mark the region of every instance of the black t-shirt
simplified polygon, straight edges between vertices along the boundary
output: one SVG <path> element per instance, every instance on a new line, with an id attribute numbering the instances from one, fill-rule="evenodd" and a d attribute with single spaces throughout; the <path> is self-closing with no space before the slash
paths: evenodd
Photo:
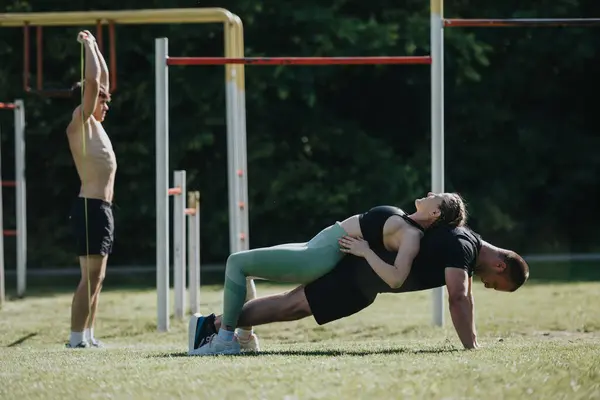
<path id="1" fill-rule="evenodd" d="M 466 227 L 453 228 L 445 226 L 440 226 L 426 230 L 420 244 L 420 250 L 413 263 L 410 273 L 402 287 L 395 289 L 390 288 L 373 270 L 363 257 L 346 256 L 336 268 L 344 267 L 349 269 L 365 294 L 390 292 L 395 293 L 416 291 L 429 289 L 445 285 L 445 269 L 449 267 L 464 269 L 471 278 L 481 246 L 481 237 Z M 377 255 L 389 264 L 393 264 L 398 252 L 376 251 Z"/>

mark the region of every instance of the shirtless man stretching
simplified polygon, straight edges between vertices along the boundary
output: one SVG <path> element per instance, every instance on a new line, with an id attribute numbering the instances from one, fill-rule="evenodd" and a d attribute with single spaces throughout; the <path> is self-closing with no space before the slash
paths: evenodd
<path id="1" fill-rule="evenodd" d="M 75 348 L 100 347 L 101 345 L 94 337 L 93 329 L 98 305 L 98 300 L 106 270 L 108 256 L 111 252 L 114 239 L 114 223 L 112 211 L 114 184 L 117 165 L 111 142 L 101 123 L 108 109 L 109 93 L 109 77 L 107 65 L 97 46 L 94 36 L 88 31 L 81 31 L 76 39 L 85 47 L 85 74 L 81 104 L 74 110 L 71 121 L 67 128 L 67 136 L 71 152 L 81 183 L 79 196 L 75 200 L 69 217 L 74 232 L 82 276 L 72 300 L 70 340 L 66 347 Z M 80 91 L 81 85 L 75 90 Z"/>

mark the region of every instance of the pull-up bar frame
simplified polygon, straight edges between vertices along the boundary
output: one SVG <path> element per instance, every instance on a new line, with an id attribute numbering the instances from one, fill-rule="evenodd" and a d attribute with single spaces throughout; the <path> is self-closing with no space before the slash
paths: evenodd
<path id="1" fill-rule="evenodd" d="M 581 27 L 600 26 L 600 18 L 522 19 L 518 18 L 498 19 L 443 19 L 443 0 L 430 0 L 431 14 L 431 23 L 430 27 L 432 67 L 431 71 L 432 131 L 431 151 L 432 157 L 432 191 L 437 192 L 444 192 L 444 95 L 444 28 L 463 27 Z M 444 323 L 444 291 L 443 287 L 433 289 L 433 324 L 441 327 Z"/>
<path id="2" fill-rule="evenodd" d="M 583 19 L 480 19 L 468 20 L 443 18 L 443 0 L 430 0 L 430 27 L 431 55 L 420 57 L 342 57 L 334 58 L 312 57 L 239 57 L 235 58 L 199 57 L 169 57 L 167 50 L 167 39 L 157 39 L 157 64 L 164 63 L 157 72 L 157 86 L 163 95 L 167 93 L 166 73 L 168 65 L 244 65 L 248 64 L 259 65 L 330 65 L 353 64 L 431 64 L 431 70 L 431 187 L 434 192 L 445 192 L 444 143 L 444 27 L 485 27 L 564 26 L 594 26 L 600 24 L 600 19 L 593 18 Z M 444 325 L 444 287 L 432 289 L 432 310 L 433 324 L 439 326 Z M 157 90 L 157 121 L 162 110 L 168 109 L 161 101 Z M 245 109 L 239 108 L 244 122 L 244 127 L 239 136 L 245 142 Z M 245 176 L 246 171 L 239 171 L 239 176 Z M 246 149 L 243 145 L 244 157 Z M 162 121 L 166 117 L 160 117 Z"/>
<path id="3" fill-rule="evenodd" d="M 157 159 L 157 243 L 168 243 L 168 232 L 166 224 L 162 227 L 161 223 L 168 220 L 168 190 L 167 186 L 169 129 L 169 98 L 168 67 L 172 65 L 225 65 L 226 75 L 241 80 L 232 85 L 228 80 L 226 90 L 227 130 L 233 134 L 228 134 L 228 175 L 230 207 L 230 252 L 236 252 L 249 249 L 246 145 L 245 94 L 243 78 L 243 65 L 248 64 L 271 65 L 329 65 L 352 64 L 430 64 L 430 57 L 341 57 L 337 58 L 313 57 L 244 58 L 243 53 L 243 46 L 238 47 L 238 37 L 234 46 L 236 53 L 233 57 L 229 53 L 224 57 L 170 57 L 168 51 L 168 38 L 157 38 L 155 42 L 156 54 L 155 64 L 156 70 L 156 137 Z M 160 270 L 161 266 L 166 264 L 158 262 L 157 293 L 159 305 L 159 330 L 164 329 L 167 316 L 164 311 L 168 309 L 167 291 L 169 275 L 167 270 Z M 157 261 L 161 260 L 165 251 L 162 247 L 157 247 Z"/>
<path id="4" fill-rule="evenodd" d="M 254 57 L 234 58 L 212 57 L 169 57 L 167 60 L 167 65 L 191 66 L 194 65 L 218 65 L 233 64 L 256 65 L 272 66 L 273 65 L 309 65 L 313 66 L 324 65 L 371 65 L 394 64 L 431 64 L 431 58 L 428 56 L 386 56 L 381 57 Z"/>
<path id="5" fill-rule="evenodd" d="M 551 19 L 535 19 L 513 18 L 507 19 L 444 19 L 444 27 L 524 27 L 585 27 L 600 26 L 600 18 L 573 18 Z"/>
<path id="6" fill-rule="evenodd" d="M 195 24 L 208 23 L 223 23 L 228 26 L 232 39 L 227 38 L 228 33 L 225 34 L 225 54 L 231 54 L 234 37 L 238 38 L 243 35 L 243 29 L 241 21 L 236 15 L 223 8 L 213 8 L 144 9 L 136 10 L 101 11 L 38 12 L 34 13 L 12 13 L 0 14 L 0 27 L 23 27 L 24 43 L 24 53 L 23 57 L 24 69 L 23 83 L 27 90 L 29 86 L 29 27 L 36 26 L 37 54 L 37 66 L 38 72 L 37 89 L 41 91 L 42 79 L 42 51 L 40 46 L 42 38 L 42 27 L 76 26 L 80 27 L 89 26 L 96 26 L 98 30 L 98 41 L 101 46 L 103 41 L 101 28 L 103 24 L 109 25 L 110 58 L 111 69 L 115 68 L 116 53 L 114 48 L 115 34 L 114 25 L 168 24 L 191 23 Z M 57 95 L 65 94 L 58 90 L 45 91 Z M 116 79 L 111 75 L 111 87 L 115 87 Z"/>
<path id="7" fill-rule="evenodd" d="M 157 108 L 156 117 L 156 195 L 157 235 L 156 239 L 157 269 L 157 293 L 158 331 L 169 331 L 169 247 L 170 243 L 168 226 L 169 216 L 168 204 L 169 174 L 169 125 L 168 106 L 169 102 L 168 79 L 168 67 L 166 61 L 168 57 L 168 42 L 166 38 L 155 40 L 155 99 Z M 246 166 L 245 82 L 243 65 L 226 65 L 225 70 L 226 94 L 227 143 L 228 175 L 230 252 L 248 250 L 248 196 Z M 228 12 L 231 17 L 224 25 L 225 47 L 225 57 L 236 58 L 243 58 L 243 27 L 240 18 Z M 211 19 L 202 22 L 219 22 Z"/>
<path id="8" fill-rule="evenodd" d="M 4 236 L 16 236 L 16 254 L 17 296 L 20 297 L 24 296 L 26 289 L 27 236 L 26 209 L 26 187 L 25 164 L 25 109 L 23 100 L 19 99 L 11 103 L 0 103 L 0 110 L 13 110 L 14 114 L 14 140 L 15 162 L 15 176 L 14 181 L 2 181 L 2 185 L 0 185 L 0 307 L 5 300 L 5 276 L 4 271 L 5 267 L 4 246 Z M 2 186 L 15 187 L 16 209 L 16 230 L 12 231 L 4 231 L 3 227 L 4 221 L 3 215 Z M 2 180 L 1 173 L 0 174 L 0 180 Z"/>
<path id="9" fill-rule="evenodd" d="M 17 13 L 0 14 L 0 27 L 51 26 L 97 26 L 101 24 L 139 25 L 144 24 L 173 24 L 188 23 L 193 24 L 222 23 L 224 27 L 224 57 L 243 57 L 243 24 L 238 16 L 223 8 L 195 8 L 129 10 L 113 11 L 92 11 Z M 247 204 L 247 193 L 245 171 L 246 160 L 245 143 L 245 114 L 239 111 L 245 109 L 244 84 L 244 70 L 242 65 L 225 67 L 225 79 L 227 87 L 227 134 L 229 169 L 229 206 L 230 246 L 233 252 L 247 248 L 246 236 L 236 232 L 248 232 L 248 215 L 246 207 L 238 208 L 238 204 Z M 157 220 L 156 225 L 157 290 L 159 299 L 166 298 L 168 303 L 158 302 L 158 331 L 167 331 L 169 327 L 168 298 L 169 284 L 169 265 L 168 200 L 168 134 L 157 148 L 156 193 Z M 157 129 L 168 121 L 160 120 L 157 115 Z"/>

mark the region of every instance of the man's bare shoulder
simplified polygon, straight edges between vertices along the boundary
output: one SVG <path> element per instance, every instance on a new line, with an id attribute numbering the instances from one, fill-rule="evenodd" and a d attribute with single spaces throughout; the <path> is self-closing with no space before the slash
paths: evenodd
<path id="1" fill-rule="evenodd" d="M 75 133 L 80 130 L 81 112 L 81 106 L 77 106 L 73 111 L 71 117 L 71 119 L 67 127 L 66 131 L 67 135 L 70 135 Z"/>
<path id="2" fill-rule="evenodd" d="M 81 128 L 82 114 L 81 116 L 82 110 L 81 105 L 77 107 L 76 107 L 74 111 L 72 113 L 71 119 L 66 129 L 67 135 L 72 135 L 77 133 L 81 133 L 82 126 Z M 90 120 L 93 120 L 94 116 L 90 116 Z"/>

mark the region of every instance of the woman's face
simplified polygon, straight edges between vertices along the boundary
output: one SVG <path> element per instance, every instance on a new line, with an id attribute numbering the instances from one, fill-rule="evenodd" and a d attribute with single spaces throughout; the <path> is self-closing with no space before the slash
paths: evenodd
<path id="1" fill-rule="evenodd" d="M 417 211 L 421 213 L 429 216 L 433 218 L 437 218 L 440 214 L 440 206 L 444 199 L 444 195 L 431 192 L 430 191 L 426 197 L 420 198 L 415 201 L 415 206 Z"/>

